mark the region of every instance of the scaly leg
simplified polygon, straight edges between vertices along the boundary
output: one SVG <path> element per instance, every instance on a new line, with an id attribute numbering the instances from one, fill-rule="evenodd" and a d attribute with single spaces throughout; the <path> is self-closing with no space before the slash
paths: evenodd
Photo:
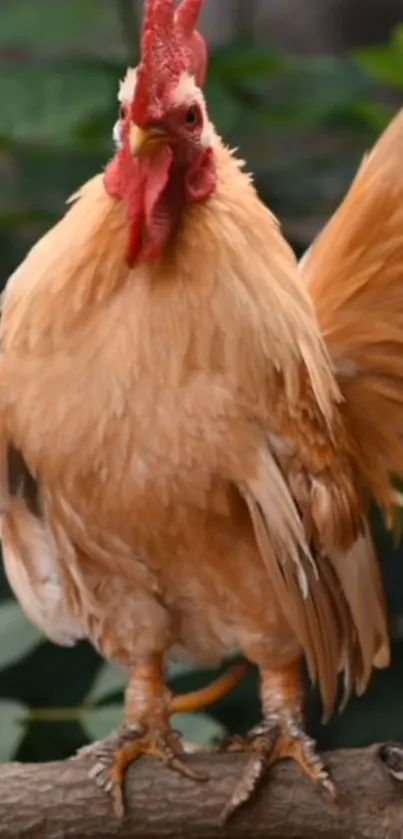
<path id="1" fill-rule="evenodd" d="M 182 751 L 179 739 L 170 726 L 169 719 L 169 695 L 164 685 L 163 660 L 162 655 L 155 655 L 140 664 L 133 670 L 126 690 L 125 697 L 123 725 L 119 732 L 102 741 L 96 742 L 80 750 L 78 754 L 83 758 L 91 758 L 93 762 L 89 775 L 106 791 L 112 794 L 115 812 L 118 817 L 124 816 L 124 780 L 126 771 L 130 764 L 145 754 L 158 759 L 182 774 L 197 780 L 204 778 L 191 770 L 180 758 Z"/>
<path id="2" fill-rule="evenodd" d="M 224 822 L 242 805 L 248 801 L 271 765 L 284 758 L 291 758 L 297 762 L 311 781 L 320 784 L 335 799 L 336 789 L 320 757 L 315 750 L 315 742 L 308 737 L 304 730 L 303 712 L 304 696 L 301 668 L 299 662 L 289 667 L 275 671 L 265 670 L 261 672 L 261 696 L 263 715 L 263 721 L 252 730 L 246 739 L 235 738 L 227 745 L 227 749 L 235 751 L 252 749 L 254 754 L 223 813 Z"/>
<path id="3" fill-rule="evenodd" d="M 123 793 L 125 773 L 129 765 L 143 755 L 153 756 L 184 775 L 198 781 L 206 779 L 194 771 L 179 758 L 182 753 L 180 740 L 170 726 L 169 717 L 176 713 L 184 713 L 201 709 L 227 694 L 243 677 L 247 671 L 248 663 L 236 665 L 204 689 L 171 698 L 164 684 L 163 657 L 157 654 L 133 669 L 126 691 L 122 730 L 106 739 L 91 744 L 78 751 L 81 758 L 91 758 L 93 762 L 90 772 L 90 777 L 96 780 L 97 784 L 113 795 L 115 814 L 121 818 L 124 813 L 124 800 Z"/>

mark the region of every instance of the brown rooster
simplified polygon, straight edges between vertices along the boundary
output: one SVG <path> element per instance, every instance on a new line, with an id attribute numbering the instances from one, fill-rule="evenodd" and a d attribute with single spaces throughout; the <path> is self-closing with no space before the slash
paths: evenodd
<path id="1" fill-rule="evenodd" d="M 255 752 L 225 815 L 244 802 L 271 762 L 288 755 L 296 759 L 311 778 L 333 791 L 333 786 L 304 728 L 301 664 L 306 659 L 311 678 L 319 683 L 326 717 L 335 706 L 339 673 L 344 677 L 345 696 L 365 689 L 373 668 L 388 664 L 389 650 L 382 586 L 367 519 L 372 498 L 392 523 L 398 499 L 389 475 L 403 472 L 403 298 L 399 271 L 403 256 L 403 228 L 400 162 L 403 116 L 398 119 L 363 166 L 344 205 L 314 245 L 301 267 L 305 282 L 272 214 L 260 201 L 243 165 L 221 142 L 209 120 L 202 92 L 206 54 L 202 39 L 194 32 L 201 0 L 183 0 L 175 17 L 174 0 L 146 0 L 140 67 L 129 72 L 120 90 L 121 112 L 115 133 L 119 148 L 105 172 L 82 187 L 66 217 L 35 246 L 9 282 L 4 295 L 1 334 L 2 538 L 6 568 L 12 586 L 29 616 L 54 640 L 65 644 L 87 636 L 105 657 L 123 664 L 129 673 L 122 730 L 116 737 L 90 747 L 98 777 L 119 796 L 125 767 L 140 754 L 152 754 L 184 772 L 179 743 L 170 726 L 171 701 L 164 685 L 164 660 L 176 653 L 200 663 L 218 663 L 229 650 L 238 649 L 261 670 L 262 723 L 243 744 Z"/>

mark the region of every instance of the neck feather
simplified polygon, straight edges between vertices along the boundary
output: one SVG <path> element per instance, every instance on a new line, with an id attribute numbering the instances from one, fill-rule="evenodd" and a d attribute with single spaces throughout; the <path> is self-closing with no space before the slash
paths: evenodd
<path id="1" fill-rule="evenodd" d="M 4 319 L 3 341 L 12 341 L 13 346 L 51 346 L 88 316 L 88 310 L 95 307 L 112 296 L 116 290 L 124 284 L 130 272 L 125 262 L 124 255 L 127 237 L 127 222 L 122 204 L 113 200 L 106 194 L 102 175 L 98 175 L 83 186 L 77 194 L 72 197 L 72 205 L 64 217 L 31 249 L 26 258 L 9 280 L 3 302 Z"/>

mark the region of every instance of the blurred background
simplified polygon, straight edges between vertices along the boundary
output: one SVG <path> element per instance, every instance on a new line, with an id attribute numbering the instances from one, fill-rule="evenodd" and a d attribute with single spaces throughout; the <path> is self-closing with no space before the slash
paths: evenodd
<path id="1" fill-rule="evenodd" d="M 304 251 L 343 195 L 362 156 L 401 105 L 403 90 L 403 0 L 206 0 L 201 27 L 212 48 L 206 93 L 211 117 L 231 146 L 238 146 L 256 180 L 261 197 L 275 211 L 298 254 Z M 62 214 L 65 200 L 86 179 L 104 166 L 112 152 L 111 130 L 117 116 L 116 91 L 127 64 L 136 64 L 142 0 L 0 0 L 0 279 L 1 287 L 34 241 Z M 67 650 L 50 645 L 27 621 L 11 595 L 0 568 L 0 762 L 14 758 L 36 761 L 67 757 L 91 738 L 103 736 L 118 723 L 125 674 L 103 662 L 86 643 Z M 394 551 L 374 512 L 374 523 L 386 582 L 394 643 L 393 662 L 388 672 L 377 674 L 365 698 L 351 701 L 345 713 L 325 728 L 320 725 L 320 706 L 314 690 L 309 693 L 309 727 L 323 749 L 359 745 L 387 739 L 403 739 L 403 550 Z M 259 717 L 255 673 L 231 695 L 206 713 L 174 720 L 187 738 L 208 746 L 227 733 L 246 731 Z M 190 690 L 205 683 L 213 674 L 174 666 L 169 676 L 174 691 Z"/>

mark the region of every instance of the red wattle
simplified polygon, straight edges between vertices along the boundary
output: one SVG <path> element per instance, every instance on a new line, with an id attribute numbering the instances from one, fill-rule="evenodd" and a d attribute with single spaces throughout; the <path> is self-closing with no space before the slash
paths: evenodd
<path id="1" fill-rule="evenodd" d="M 126 205 L 129 231 L 126 258 L 128 264 L 132 266 L 138 261 L 155 258 L 160 255 L 178 216 L 177 203 L 170 187 L 170 176 L 173 159 L 172 150 L 166 145 L 154 154 L 135 157 L 131 155 L 129 148 L 126 144 L 115 156 L 106 168 L 104 179 L 105 189 L 111 197 L 124 201 Z"/>

